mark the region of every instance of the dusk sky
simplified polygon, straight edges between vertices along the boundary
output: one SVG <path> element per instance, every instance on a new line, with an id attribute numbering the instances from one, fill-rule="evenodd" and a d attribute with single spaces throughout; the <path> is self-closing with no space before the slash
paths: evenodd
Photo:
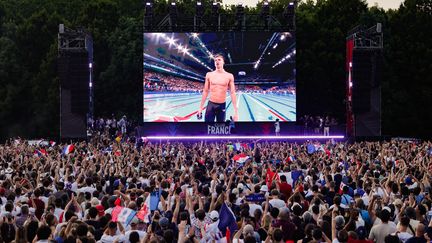
<path id="1" fill-rule="evenodd" d="M 399 5 L 404 1 L 402 0 L 366 0 L 369 6 L 373 6 L 377 3 L 379 7 L 381 7 L 385 9 L 386 10 L 390 8 L 391 9 L 395 9 L 399 8 Z M 257 4 L 258 0 L 246 0 L 242 1 L 234 0 L 223 0 L 223 4 L 237 4 L 241 2 L 246 5 L 250 6 L 254 6 Z"/>

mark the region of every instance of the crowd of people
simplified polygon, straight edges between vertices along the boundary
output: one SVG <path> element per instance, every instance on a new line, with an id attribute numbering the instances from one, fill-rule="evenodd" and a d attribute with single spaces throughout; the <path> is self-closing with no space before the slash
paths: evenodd
<path id="1" fill-rule="evenodd" d="M 298 123 L 304 127 L 304 134 L 311 134 L 329 136 L 330 134 L 330 130 L 334 130 L 333 128 L 339 125 L 336 118 L 328 115 L 304 115 L 299 118 Z"/>
<path id="2" fill-rule="evenodd" d="M 148 91 L 179 92 L 202 92 L 205 83 L 197 81 L 193 81 L 173 76 L 149 71 L 145 71 L 144 74 L 144 91 Z M 296 91 L 295 86 L 284 87 L 276 86 L 269 87 L 265 86 L 255 85 L 236 85 L 236 91 L 240 92 L 258 94 L 267 94 L 292 95 L 296 95 Z"/>
<path id="3" fill-rule="evenodd" d="M 176 92 L 202 92 L 204 86 L 204 82 L 193 81 L 169 75 L 162 74 L 153 72 L 145 72 L 144 77 L 144 91 L 153 91 Z"/>
<path id="4" fill-rule="evenodd" d="M 71 144 L 29 144 L 26 140 L 12 139 L 0 146 L 0 216 L 1 242 L 357 242 L 429 242 L 432 231 L 431 166 L 432 142 L 406 141 L 348 143 L 329 141 L 321 143 L 309 141 L 302 143 L 262 141 L 175 142 L 139 140 L 135 143 L 128 141 L 113 141 L 107 132 L 93 137 L 90 141 Z"/>
<path id="5" fill-rule="evenodd" d="M 119 120 L 113 113 L 110 117 L 88 118 L 87 121 L 88 135 L 91 136 L 95 135 L 98 136 L 106 132 L 113 138 L 117 137 L 117 135 L 127 135 L 133 131 L 137 124 L 132 121 L 128 119 L 126 115 L 123 115 Z"/>

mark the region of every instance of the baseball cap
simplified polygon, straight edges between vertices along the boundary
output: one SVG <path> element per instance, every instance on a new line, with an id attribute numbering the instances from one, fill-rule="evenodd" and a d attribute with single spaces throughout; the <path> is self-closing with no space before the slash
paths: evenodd
<path id="1" fill-rule="evenodd" d="M 268 189 L 267 185 L 262 185 L 260 189 L 260 191 L 267 192 L 268 192 Z"/>
<path id="2" fill-rule="evenodd" d="M 239 193 L 239 189 L 235 188 L 232 190 L 232 193 L 238 195 Z"/>
<path id="3" fill-rule="evenodd" d="M 405 183 L 408 185 L 412 185 L 413 183 L 412 178 L 408 176 L 405 180 Z"/>
<path id="4" fill-rule="evenodd" d="M 159 224 L 161 228 L 167 228 L 169 225 L 169 221 L 166 217 L 162 217 L 159 221 Z"/>
<path id="5" fill-rule="evenodd" d="M 240 184 L 237 185 L 237 189 L 242 190 L 244 190 L 244 185 L 240 183 Z"/>
<path id="6" fill-rule="evenodd" d="M 381 209 L 384 210 L 385 210 L 389 212 L 390 213 L 391 213 L 391 209 L 388 207 L 386 206 Z"/>
<path id="7" fill-rule="evenodd" d="M 92 206 L 96 206 L 99 205 L 100 202 L 99 201 L 96 197 L 93 197 L 91 200 L 91 204 Z"/>
<path id="8" fill-rule="evenodd" d="M 403 204 L 403 203 L 401 199 L 397 199 L 392 203 L 396 206 L 399 206 L 397 205 L 402 206 Z"/>
<path id="9" fill-rule="evenodd" d="M 115 187 L 119 186 L 120 182 L 120 180 L 118 179 L 114 181 L 113 186 Z"/>
<path id="10" fill-rule="evenodd" d="M 22 198 L 21 196 L 20 202 L 23 204 L 27 204 L 29 200 L 29 198 L 25 196 L 23 196 Z"/>
<path id="11" fill-rule="evenodd" d="M 213 221 L 217 221 L 219 218 L 219 213 L 217 211 L 213 210 L 210 214 L 210 217 Z"/>
<path id="12" fill-rule="evenodd" d="M 95 207 L 98 211 L 98 215 L 101 216 L 103 216 L 105 214 L 105 210 L 103 206 L 101 205 L 96 205 Z"/>

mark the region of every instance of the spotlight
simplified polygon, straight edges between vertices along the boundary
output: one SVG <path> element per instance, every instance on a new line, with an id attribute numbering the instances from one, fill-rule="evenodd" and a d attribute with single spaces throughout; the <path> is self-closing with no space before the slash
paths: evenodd
<path id="1" fill-rule="evenodd" d="M 285 19 L 286 19 L 287 23 L 288 26 L 290 30 L 294 30 L 295 28 L 295 5 L 296 7 L 295 1 L 291 1 L 293 2 L 289 2 L 289 3 L 286 7 L 283 14 Z"/>
<path id="2" fill-rule="evenodd" d="M 172 1 L 170 5 L 169 11 L 170 21 L 170 27 L 172 28 L 177 26 L 177 15 L 178 17 L 176 3 L 175 1 Z"/>
<path id="3" fill-rule="evenodd" d="M 219 12 L 220 6 L 218 2 L 213 2 L 212 7 L 212 11 L 211 24 L 214 30 L 219 30 L 219 24 L 220 14 Z"/>
<path id="4" fill-rule="evenodd" d="M 152 28 L 153 16 L 153 4 L 150 2 L 146 2 L 145 7 L 144 25 L 145 30 L 146 29 L 150 29 Z"/>
<path id="5" fill-rule="evenodd" d="M 260 15 L 264 22 L 265 28 L 267 30 L 269 29 L 270 13 L 270 9 L 269 2 L 265 1 L 262 6 L 262 7 Z"/>
<path id="6" fill-rule="evenodd" d="M 201 26 L 202 18 L 204 14 L 204 7 L 202 3 L 203 2 L 198 1 L 196 4 L 196 7 L 194 19 L 194 27 L 195 31 L 199 31 L 199 30 Z"/>
<path id="7" fill-rule="evenodd" d="M 197 2 L 196 5 L 196 15 L 199 16 L 203 16 L 204 12 L 204 7 L 202 3 L 201 2 Z"/>

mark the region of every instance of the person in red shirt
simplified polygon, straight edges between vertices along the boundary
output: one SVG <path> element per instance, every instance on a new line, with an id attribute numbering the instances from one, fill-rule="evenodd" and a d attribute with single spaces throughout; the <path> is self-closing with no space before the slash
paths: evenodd
<path id="1" fill-rule="evenodd" d="M 40 220 L 42 215 L 43 215 L 45 207 L 45 203 L 40 199 L 38 198 L 41 196 L 41 192 L 40 189 L 37 188 L 34 192 L 33 197 L 29 199 L 28 203 L 30 207 L 36 208 L 35 209 L 35 216 Z"/>
<path id="2" fill-rule="evenodd" d="M 287 183 L 287 180 L 285 175 L 281 175 L 283 176 L 280 176 L 280 182 L 277 183 L 277 187 L 282 194 L 285 195 L 286 199 L 285 197 L 286 201 L 291 196 L 292 192 L 292 187 L 291 185 Z"/>

